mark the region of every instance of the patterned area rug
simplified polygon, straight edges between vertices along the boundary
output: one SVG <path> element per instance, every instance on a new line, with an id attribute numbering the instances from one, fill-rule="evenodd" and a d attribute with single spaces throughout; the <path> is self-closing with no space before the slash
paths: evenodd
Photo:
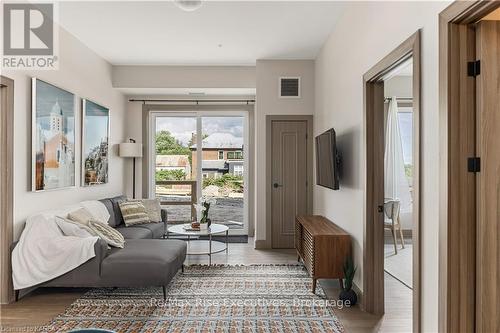
<path id="1" fill-rule="evenodd" d="M 93 289 L 76 301 L 61 315 L 56 318 L 48 328 L 48 332 L 65 332 L 77 328 L 101 328 L 119 332 L 334 332 L 344 332 L 345 330 L 334 313 L 334 303 L 327 302 L 323 289 L 318 287 L 315 295 L 310 292 L 311 280 L 302 265 L 262 265 L 240 266 L 219 265 L 213 266 L 195 265 L 186 267 L 184 273 L 178 273 L 167 289 L 167 300 L 163 301 L 162 288 L 105 288 Z"/>

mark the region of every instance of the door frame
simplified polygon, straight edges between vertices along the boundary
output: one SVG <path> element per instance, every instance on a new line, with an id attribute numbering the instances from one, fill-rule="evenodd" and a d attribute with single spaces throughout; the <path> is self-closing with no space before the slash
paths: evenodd
<path id="1" fill-rule="evenodd" d="M 421 280 L 420 244 L 421 214 L 421 179 L 420 175 L 421 165 L 420 133 L 421 123 L 421 76 L 420 29 L 406 40 L 369 70 L 363 77 L 364 99 L 364 119 L 366 138 L 366 185 L 365 222 L 363 255 L 364 305 L 365 311 L 379 315 L 384 314 L 384 233 L 383 216 L 378 210 L 378 206 L 383 204 L 384 192 L 384 168 L 383 164 L 384 138 L 384 90 L 383 77 L 394 68 L 411 57 L 413 58 L 413 131 L 414 135 L 413 148 L 413 224 L 412 228 L 413 264 L 413 332 L 420 332 Z"/>
<path id="2" fill-rule="evenodd" d="M 272 191 L 272 123 L 275 121 L 305 121 L 307 125 L 307 170 L 307 194 L 308 198 L 307 203 L 307 214 L 312 214 L 313 206 L 313 168 L 314 164 L 313 159 L 313 115 L 266 115 L 266 187 L 266 236 L 265 241 L 261 241 L 258 248 L 272 248 L 272 207 L 271 203 Z"/>
<path id="3" fill-rule="evenodd" d="M 474 30 L 470 29 L 470 25 L 500 7 L 500 2 L 496 1 L 455 1 L 439 14 L 439 131 L 440 135 L 439 188 L 439 303 L 438 321 L 440 332 L 475 331 L 475 310 L 476 260 L 475 256 L 476 240 L 476 183 L 474 175 L 467 172 L 466 161 L 475 150 L 475 120 L 476 92 L 475 80 L 467 76 L 466 68 L 467 62 L 475 60 L 476 39 Z M 458 246 L 459 242 L 468 244 L 466 248 Z"/>
<path id="4" fill-rule="evenodd" d="M 0 83 L 1 89 L 6 89 L 7 100 L 0 101 L 2 109 L 0 125 L 1 126 L 0 133 L 1 134 L 0 141 L 1 150 L 0 169 L 0 197 L 2 201 L 0 215 L 0 235 L 1 251 L 0 268 L 1 272 L 0 277 L 1 282 L 0 291 L 0 303 L 4 304 L 12 302 L 14 298 L 11 269 L 11 246 L 13 242 L 13 197 L 14 193 L 13 186 L 13 178 L 14 168 L 13 164 L 14 140 L 14 136 L 13 132 L 14 126 L 14 81 L 4 76 L 0 76 Z"/>

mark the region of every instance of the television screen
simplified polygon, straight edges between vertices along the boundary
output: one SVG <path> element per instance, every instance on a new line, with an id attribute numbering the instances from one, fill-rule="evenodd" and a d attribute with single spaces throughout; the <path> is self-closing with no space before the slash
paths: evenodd
<path id="1" fill-rule="evenodd" d="M 333 128 L 316 137 L 316 167 L 317 175 L 316 173 L 317 184 L 334 190 L 339 190 L 339 166 L 338 155 L 336 147 L 336 136 Z"/>

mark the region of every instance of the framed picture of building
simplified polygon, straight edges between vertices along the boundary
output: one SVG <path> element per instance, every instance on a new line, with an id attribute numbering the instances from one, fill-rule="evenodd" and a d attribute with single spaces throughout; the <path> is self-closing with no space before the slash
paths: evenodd
<path id="1" fill-rule="evenodd" d="M 87 99 L 82 99 L 82 186 L 90 186 L 104 184 L 108 183 L 109 143 L 109 109 Z"/>
<path id="2" fill-rule="evenodd" d="M 32 78 L 32 191 L 41 191 L 66 188 L 75 186 L 75 110 L 76 102 L 74 94 L 36 78 Z"/>

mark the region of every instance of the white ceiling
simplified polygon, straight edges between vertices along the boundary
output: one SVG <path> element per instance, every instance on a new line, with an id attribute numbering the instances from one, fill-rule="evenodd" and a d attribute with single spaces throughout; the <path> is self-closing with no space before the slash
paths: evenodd
<path id="1" fill-rule="evenodd" d="M 85 44 L 112 64 L 216 65 L 255 65 L 256 59 L 314 59 L 333 28 L 342 11 L 344 4 L 340 2 L 326 1 L 282 1 L 278 2 L 260 1 L 206 1 L 201 8 L 193 12 L 185 12 L 169 1 L 142 2 L 136 1 L 122 1 L 104 2 L 100 1 L 76 2 L 60 2 L 59 17 L 61 25 Z"/>

